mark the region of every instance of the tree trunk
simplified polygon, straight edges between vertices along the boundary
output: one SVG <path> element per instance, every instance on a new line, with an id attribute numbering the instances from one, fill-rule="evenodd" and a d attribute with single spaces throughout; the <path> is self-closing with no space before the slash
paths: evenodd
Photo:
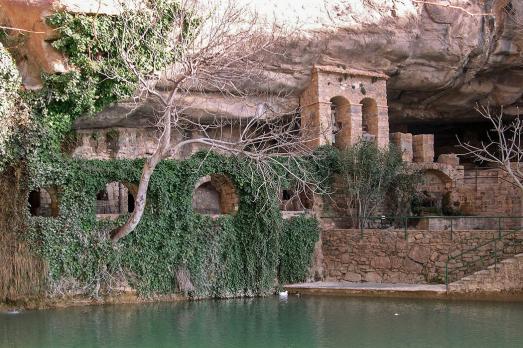
<path id="1" fill-rule="evenodd" d="M 151 176 L 159 162 L 161 161 L 170 148 L 171 126 L 171 111 L 168 107 L 163 116 L 163 132 L 160 138 L 158 146 L 152 156 L 146 160 L 142 172 L 135 200 L 135 208 L 128 219 L 125 224 L 111 232 L 111 238 L 113 242 L 116 242 L 130 233 L 135 229 L 141 220 L 145 209 L 148 188 Z"/>
<path id="2" fill-rule="evenodd" d="M 135 208 L 124 225 L 112 231 L 111 235 L 111 239 L 115 242 L 132 232 L 136 228 L 142 217 L 145 209 L 146 200 L 149 182 L 150 182 L 150 178 L 155 168 L 163 156 L 155 156 L 156 152 L 151 158 L 147 159 L 144 165 L 136 197 L 135 198 Z"/>

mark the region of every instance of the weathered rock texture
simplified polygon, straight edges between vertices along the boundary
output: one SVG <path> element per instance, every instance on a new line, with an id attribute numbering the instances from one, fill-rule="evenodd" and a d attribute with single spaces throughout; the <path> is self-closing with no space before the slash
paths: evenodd
<path id="1" fill-rule="evenodd" d="M 451 235 L 450 231 L 409 231 L 407 240 L 402 230 L 365 230 L 362 239 L 360 230 L 325 230 L 321 234 L 325 276 L 326 281 L 360 281 L 384 283 L 417 283 L 442 282 L 445 278 L 445 264 L 449 255 L 454 256 L 464 251 L 489 241 L 497 236 L 498 231 L 454 231 Z M 519 232 L 514 239 L 508 239 L 498 242 L 497 247 L 498 256 L 501 259 L 510 257 L 523 250 L 523 232 Z M 468 254 L 463 258 L 467 263 L 481 257 L 491 257 L 492 244 L 473 253 Z M 456 280 L 481 269 L 470 267 L 470 273 L 462 272 L 451 273 L 452 279 Z M 461 261 L 454 260 L 449 265 L 449 271 L 461 266 Z"/>
<path id="2" fill-rule="evenodd" d="M 416 120 L 445 121 L 477 119 L 478 115 L 472 111 L 477 102 L 507 106 L 504 111 L 516 113 L 515 106 L 522 103 L 523 85 L 522 53 L 523 47 L 523 2 L 503 0 L 451 0 L 450 4 L 461 8 L 452 8 L 411 1 L 385 0 L 273 1 L 254 3 L 244 0 L 268 16 L 275 16 L 277 21 L 297 26 L 300 36 L 289 44 L 286 57 L 273 57 L 268 60 L 268 70 L 274 73 L 273 88 L 291 90 L 294 96 L 293 102 L 297 105 L 297 97 L 308 85 L 313 64 L 336 67 L 343 66 L 384 73 L 391 77 L 388 83 L 388 101 L 392 123 Z M 25 44 L 17 45 L 16 56 L 27 86 L 37 86 L 40 71 L 61 71 L 67 68 L 61 56 L 50 47 L 46 40 L 53 38 L 53 31 L 44 24 L 43 18 L 57 7 L 79 12 L 115 13 L 114 1 L 32 0 L 0 0 L 1 24 L 33 31 L 24 33 Z M 450 3 L 441 0 L 442 5 Z"/>

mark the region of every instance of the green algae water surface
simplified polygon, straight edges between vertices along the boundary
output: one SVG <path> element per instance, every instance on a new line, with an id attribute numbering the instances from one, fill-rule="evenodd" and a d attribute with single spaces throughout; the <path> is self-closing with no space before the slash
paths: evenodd
<path id="1" fill-rule="evenodd" d="M 41 348 L 56 347 L 127 347 L 153 348 L 164 347 L 374 347 L 523 347 L 523 303 L 466 302 L 394 299 L 319 297 L 290 297 L 286 302 L 276 298 L 271 298 L 128 305 L 113 305 L 24 312 L 17 314 L 0 313 L 0 347 Z"/>

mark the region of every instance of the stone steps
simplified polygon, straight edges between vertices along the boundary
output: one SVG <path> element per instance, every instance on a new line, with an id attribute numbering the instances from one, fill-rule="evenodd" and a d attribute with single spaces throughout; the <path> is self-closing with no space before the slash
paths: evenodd
<path id="1" fill-rule="evenodd" d="M 515 291 L 523 291 L 523 253 L 522 253 L 514 256 L 514 257 L 502 260 L 496 265 L 492 265 L 483 270 L 481 270 L 450 284 L 449 285 L 448 292 L 461 293 L 488 292 Z"/>

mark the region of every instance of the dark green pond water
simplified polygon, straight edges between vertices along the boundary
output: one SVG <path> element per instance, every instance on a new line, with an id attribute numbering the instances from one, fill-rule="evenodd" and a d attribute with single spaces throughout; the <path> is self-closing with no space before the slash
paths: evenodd
<path id="1" fill-rule="evenodd" d="M 0 347 L 113 347 L 156 347 L 381 347 L 523 347 L 523 303 L 499 303 L 416 300 L 316 297 L 290 297 L 286 303 L 275 297 L 260 299 L 209 301 L 136 305 L 114 305 L 25 312 L 18 314 L 0 313 Z"/>

